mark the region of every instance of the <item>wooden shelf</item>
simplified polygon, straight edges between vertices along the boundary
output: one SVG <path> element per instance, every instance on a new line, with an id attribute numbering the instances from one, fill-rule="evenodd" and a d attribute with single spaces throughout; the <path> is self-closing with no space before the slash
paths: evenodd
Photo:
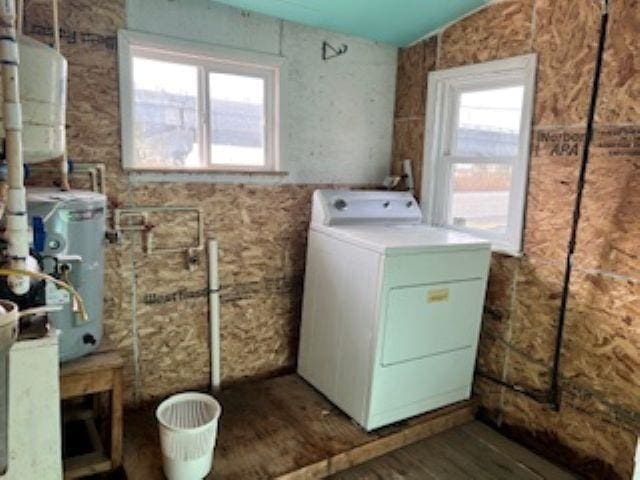
<path id="1" fill-rule="evenodd" d="M 64 415 L 65 420 L 82 420 L 88 434 L 93 452 L 64 459 L 64 479 L 74 479 L 111 471 L 119 467 L 122 459 L 122 359 L 106 341 L 98 351 L 85 357 L 65 363 L 60 368 L 60 392 L 61 400 L 67 400 L 88 395 L 95 395 L 94 409 L 78 409 Z M 110 397 L 108 413 L 110 428 L 108 432 L 102 431 L 102 437 L 95 423 L 96 407 L 102 394 Z M 109 440 L 108 455 L 105 451 L 102 438 L 106 436 Z"/>

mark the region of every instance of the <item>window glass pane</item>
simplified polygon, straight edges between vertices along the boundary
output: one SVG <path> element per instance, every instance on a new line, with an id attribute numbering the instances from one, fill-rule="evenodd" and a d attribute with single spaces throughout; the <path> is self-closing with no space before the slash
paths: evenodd
<path id="1" fill-rule="evenodd" d="M 135 57 L 133 61 L 134 139 L 134 154 L 137 167 L 148 168 L 197 168 L 201 166 L 198 143 L 197 117 L 198 69 L 194 66 Z"/>
<path id="2" fill-rule="evenodd" d="M 265 166 L 265 80 L 261 78 L 233 74 L 211 73 L 209 77 L 210 111 L 211 163 L 221 165 L 256 166 Z"/>
<path id="3" fill-rule="evenodd" d="M 462 156 L 514 156 L 518 155 L 522 106 L 523 102 L 524 86 L 512 87 L 461 93 L 458 116 L 458 123 L 455 134 L 455 154 Z"/>
<path id="4" fill-rule="evenodd" d="M 452 166 L 451 189 L 452 193 L 449 223 L 454 226 L 472 229 L 491 231 L 497 233 L 505 233 L 508 222 L 509 200 L 512 172 L 511 166 L 503 164 L 465 164 L 457 163 Z"/>

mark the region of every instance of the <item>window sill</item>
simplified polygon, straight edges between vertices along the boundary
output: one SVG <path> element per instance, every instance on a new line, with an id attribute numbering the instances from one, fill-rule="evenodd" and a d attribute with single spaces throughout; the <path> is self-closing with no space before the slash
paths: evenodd
<path id="1" fill-rule="evenodd" d="M 285 181 L 284 179 L 289 176 L 289 172 L 285 171 L 273 171 L 267 170 L 263 171 L 249 170 L 216 170 L 212 169 L 174 170 L 153 170 L 149 169 L 141 170 L 135 170 L 127 169 L 126 172 L 130 180 L 134 183 L 154 183 L 158 182 L 171 183 L 224 183 L 237 184 L 241 183 L 272 184 L 277 184 Z"/>
<path id="2" fill-rule="evenodd" d="M 233 169 L 227 169 L 205 168 L 200 169 L 196 168 L 192 169 L 165 169 L 143 168 L 139 169 L 131 168 L 125 168 L 125 172 L 129 174 L 138 174 L 142 175 L 147 174 L 187 174 L 191 175 L 196 174 L 212 174 L 219 175 L 223 174 L 238 175 L 262 175 L 285 176 L 289 175 L 288 171 L 265 170 Z"/>
<path id="3" fill-rule="evenodd" d="M 506 256 L 517 258 L 522 258 L 525 254 L 521 251 L 515 251 L 506 247 L 500 246 L 501 245 L 496 245 L 494 246 L 492 242 L 492 246 L 491 249 L 492 253 L 496 253 L 501 255 Z"/>

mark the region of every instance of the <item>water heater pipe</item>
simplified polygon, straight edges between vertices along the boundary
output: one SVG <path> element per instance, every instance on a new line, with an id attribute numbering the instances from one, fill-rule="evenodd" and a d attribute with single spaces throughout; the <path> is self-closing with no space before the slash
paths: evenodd
<path id="1" fill-rule="evenodd" d="M 211 358 L 211 385 L 214 392 L 220 390 L 220 317 L 218 259 L 218 241 L 211 239 L 208 242 L 208 259 L 209 305 L 210 342 Z"/>
<path id="2" fill-rule="evenodd" d="M 63 154 L 59 161 L 59 167 L 61 178 L 61 183 L 60 188 L 64 191 L 69 191 L 70 189 L 69 179 L 68 158 L 66 143 L 66 133 L 65 131 L 64 139 Z M 54 46 L 57 52 L 60 53 L 60 36 L 59 17 L 58 0 L 52 0 L 53 29 L 54 41 Z"/>
<path id="3" fill-rule="evenodd" d="M 5 135 L 5 151 L 8 168 L 8 180 L 9 188 L 6 209 L 6 239 L 8 244 L 7 248 L 11 270 L 24 272 L 29 252 L 29 242 L 26 203 L 26 192 L 24 185 L 22 135 L 22 112 L 19 89 L 19 58 L 15 24 L 16 20 L 16 7 L 15 0 L 1 0 L 0 5 L 0 56 L 3 99 L 3 112 Z M 13 273 L 8 276 L 7 283 L 12 292 L 18 295 L 27 293 L 30 286 L 29 277 L 21 273 Z"/>
<path id="4" fill-rule="evenodd" d="M 39 280 L 44 280 L 52 283 L 58 287 L 67 291 L 74 300 L 81 318 L 84 321 L 88 321 L 88 314 L 83 299 L 74 287 L 67 283 L 49 275 L 44 273 L 28 270 L 19 270 L 8 268 L 0 268 L 0 276 L 3 276 L 11 278 L 11 276 L 24 276 L 28 279 L 33 278 Z"/>
<path id="5" fill-rule="evenodd" d="M 87 174 L 91 183 L 91 190 L 94 192 L 106 195 L 106 169 L 104 163 L 98 163 L 83 162 L 79 163 L 75 163 L 73 167 L 73 173 L 69 177 L 73 176 L 75 174 Z M 35 174 L 38 173 L 56 173 L 60 171 L 58 168 L 41 164 L 30 165 L 31 172 Z"/>

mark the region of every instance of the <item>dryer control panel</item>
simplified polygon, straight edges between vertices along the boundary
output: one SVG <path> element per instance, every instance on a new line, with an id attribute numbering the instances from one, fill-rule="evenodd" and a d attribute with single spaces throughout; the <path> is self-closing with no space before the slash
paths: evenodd
<path id="1" fill-rule="evenodd" d="M 415 198 L 408 192 L 370 191 L 346 190 L 318 190 L 314 192 L 312 212 L 312 223 L 326 225 L 374 224 L 385 223 L 408 223 L 413 224 L 422 223 L 422 212 Z"/>

